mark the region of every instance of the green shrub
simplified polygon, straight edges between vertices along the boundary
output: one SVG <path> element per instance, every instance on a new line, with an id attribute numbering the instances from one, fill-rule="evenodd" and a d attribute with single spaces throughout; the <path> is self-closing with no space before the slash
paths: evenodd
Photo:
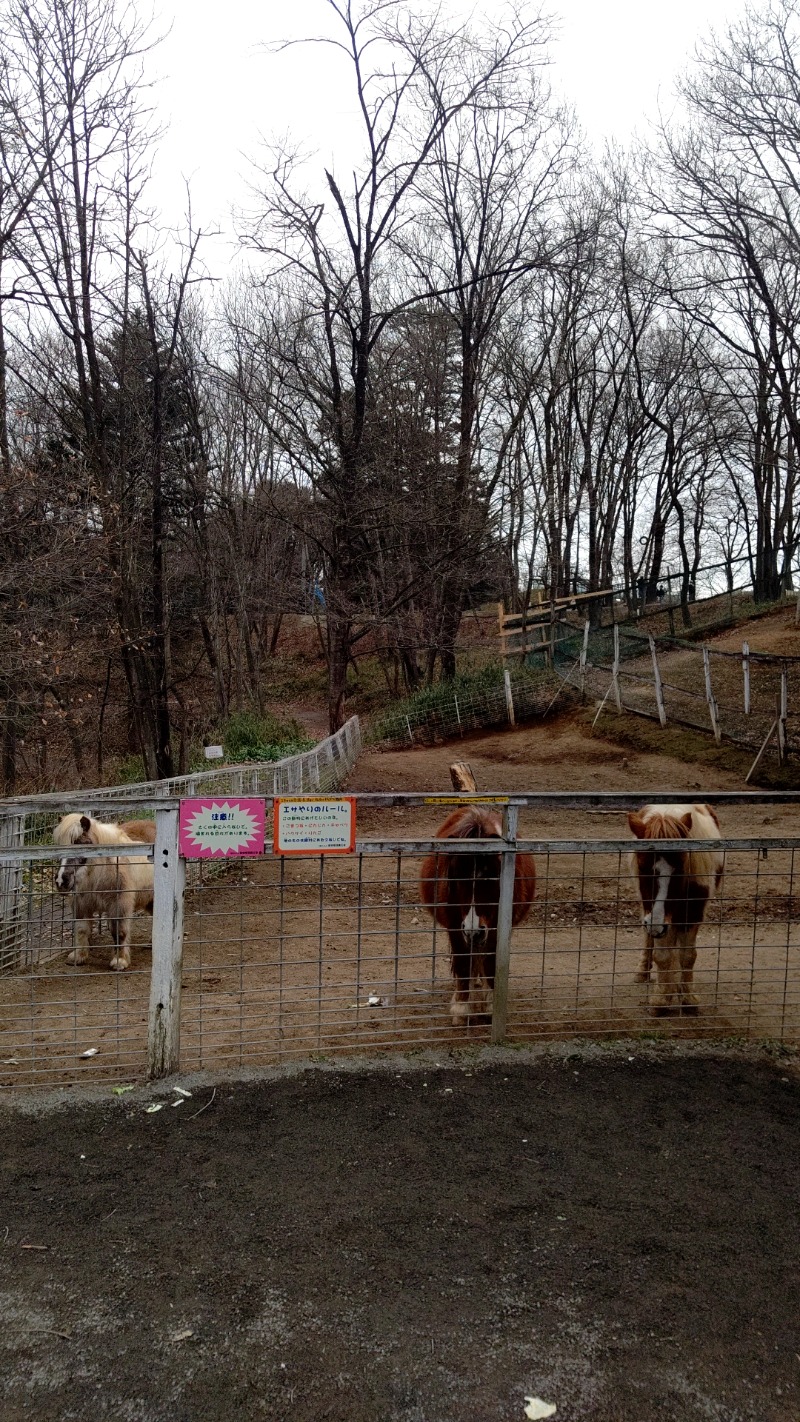
<path id="1" fill-rule="evenodd" d="M 259 714 L 249 711 L 235 712 L 229 717 L 222 729 L 220 738 L 224 747 L 226 760 L 232 763 L 275 761 L 310 749 L 315 743 L 307 734 L 304 728 L 294 719 L 283 720 L 270 713 Z"/>

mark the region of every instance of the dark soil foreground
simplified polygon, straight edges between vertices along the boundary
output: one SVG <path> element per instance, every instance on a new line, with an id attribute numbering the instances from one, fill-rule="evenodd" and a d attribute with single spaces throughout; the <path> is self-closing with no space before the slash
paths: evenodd
<path id="1" fill-rule="evenodd" d="M 800 1084 L 787 1065 L 717 1056 L 648 1057 L 631 1047 L 630 1054 L 587 1052 L 484 1067 L 457 1061 L 424 1070 L 313 1071 L 277 1080 L 227 1085 L 200 1088 L 179 1108 L 145 1114 L 152 1093 L 28 1114 L 3 1111 L 0 1188 L 0 1416 L 4 1421 L 113 1418 L 125 1422 L 222 1422 L 263 1417 L 275 1422 L 523 1422 L 526 1395 L 557 1403 L 556 1422 L 696 1422 L 796 1422 L 800 1416 L 800 1168 Z"/>

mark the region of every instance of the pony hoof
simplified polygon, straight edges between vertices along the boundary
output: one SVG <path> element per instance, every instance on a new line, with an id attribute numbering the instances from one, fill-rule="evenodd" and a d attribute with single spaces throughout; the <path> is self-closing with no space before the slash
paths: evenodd
<path id="1" fill-rule="evenodd" d="M 109 966 L 111 970 L 122 971 L 130 968 L 130 957 L 121 955 L 115 955 L 110 961 Z"/>
<path id="2" fill-rule="evenodd" d="M 683 1012 L 692 1015 L 697 1015 L 699 1008 L 699 999 L 692 994 L 683 997 L 682 1008 Z"/>
<path id="3" fill-rule="evenodd" d="M 634 983 L 646 983 L 650 982 L 651 978 L 650 972 L 642 970 L 638 970 L 634 977 Z"/>
<path id="4" fill-rule="evenodd" d="M 675 1003 L 670 1000 L 656 1000 L 650 1004 L 650 1009 L 653 1014 L 658 1016 L 665 1015 L 673 1011 L 675 1007 Z"/>
<path id="5" fill-rule="evenodd" d="M 82 965 L 86 963 L 89 957 L 88 950 L 74 950 L 67 955 L 67 963 L 71 965 Z"/>

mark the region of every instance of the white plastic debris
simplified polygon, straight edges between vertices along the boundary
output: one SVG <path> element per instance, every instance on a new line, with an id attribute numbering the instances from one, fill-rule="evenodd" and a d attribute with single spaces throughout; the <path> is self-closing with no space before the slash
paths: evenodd
<path id="1" fill-rule="evenodd" d="M 182 1088 L 175 1086 L 173 1090 L 175 1094 L 184 1099 L 191 1099 L 192 1093 Z"/>
<path id="2" fill-rule="evenodd" d="M 95 1047 L 92 1047 L 81 1053 L 80 1056 L 81 1059 L 86 1059 L 91 1058 L 95 1056 L 99 1053 L 99 1048 Z"/>
<path id="3" fill-rule="evenodd" d="M 161 1110 L 164 1104 L 163 1102 L 153 1102 L 145 1108 L 146 1113 L 152 1114 Z"/>
<path id="4" fill-rule="evenodd" d="M 368 1006 L 381 1006 L 381 997 L 376 994 L 370 994 L 368 998 Z"/>
<path id="5" fill-rule="evenodd" d="M 184 1102 L 183 1098 L 179 1098 L 170 1103 L 171 1107 L 176 1107 L 183 1106 Z"/>
<path id="6" fill-rule="evenodd" d="M 174 1343 L 184 1341 L 194 1336 L 194 1330 L 190 1329 L 184 1329 L 178 1331 L 172 1335 L 170 1341 Z"/>
<path id="7" fill-rule="evenodd" d="M 525 1397 L 526 1405 L 524 1409 L 525 1415 L 532 1422 L 537 1422 L 537 1419 L 544 1419 L 552 1417 L 557 1412 L 557 1406 L 546 1402 L 539 1398 L 535 1397 Z"/>

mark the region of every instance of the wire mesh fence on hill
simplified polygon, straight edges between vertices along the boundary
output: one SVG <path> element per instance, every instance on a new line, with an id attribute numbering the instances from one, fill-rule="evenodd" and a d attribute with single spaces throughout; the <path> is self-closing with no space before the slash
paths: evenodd
<path id="1" fill-rule="evenodd" d="M 372 727 L 370 740 L 388 746 L 430 745 L 479 730 L 508 725 L 512 719 L 526 720 L 544 714 L 561 689 L 570 697 L 574 694 L 557 675 L 519 668 L 510 673 L 511 701 L 507 693 L 502 669 L 498 667 L 471 682 L 466 678 L 454 683 L 438 683 L 428 694 L 387 710 Z"/>
<path id="2" fill-rule="evenodd" d="M 745 650 L 733 651 L 667 637 L 650 638 L 642 632 L 619 628 L 600 628 L 589 633 L 584 667 L 581 663 L 582 636 L 577 635 L 559 649 L 562 660 L 571 664 L 565 674 L 571 685 L 599 698 L 607 698 L 634 712 L 708 732 L 757 750 L 773 728 L 778 748 L 778 727 L 784 728 L 786 753 L 798 744 L 797 715 L 800 704 L 800 657 L 779 656 Z"/>

